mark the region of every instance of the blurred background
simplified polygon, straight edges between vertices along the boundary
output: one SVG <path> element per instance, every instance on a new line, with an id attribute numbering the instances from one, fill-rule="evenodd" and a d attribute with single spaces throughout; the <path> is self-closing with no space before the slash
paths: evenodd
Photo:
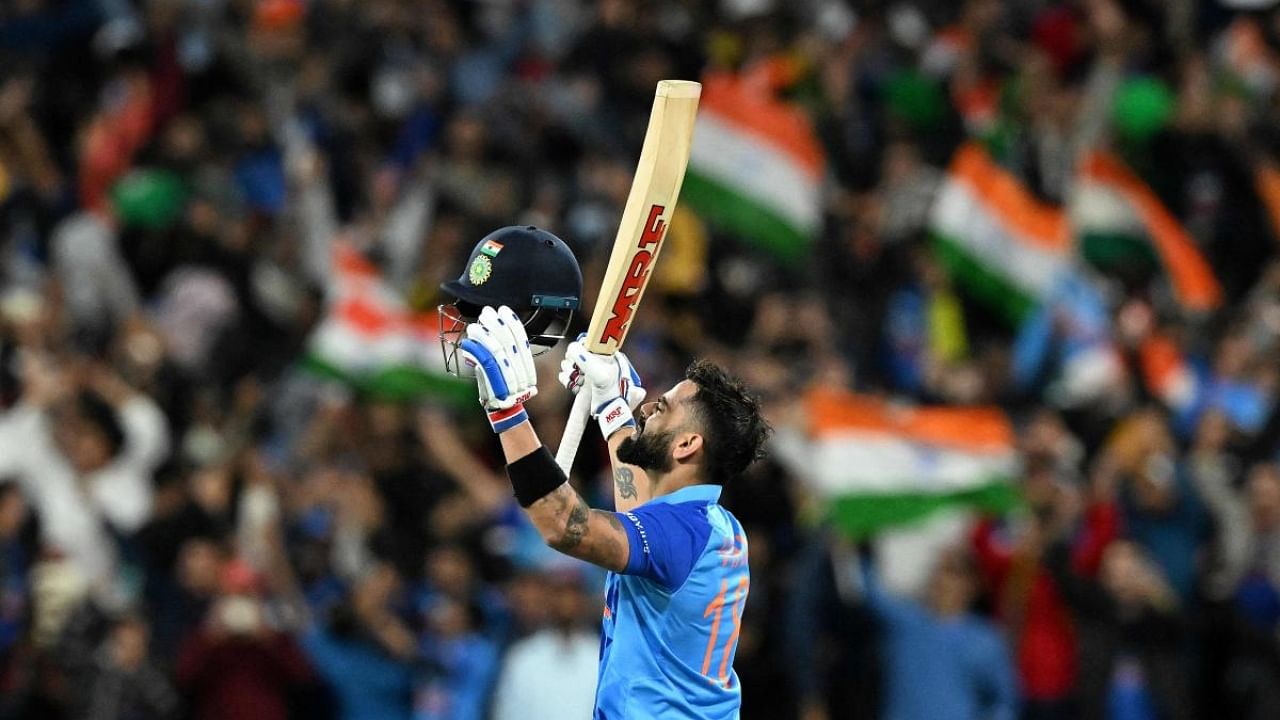
<path id="1" fill-rule="evenodd" d="M 439 282 L 458 276 L 473 244 L 499 225 L 534 223 L 563 236 L 581 260 L 592 307 L 659 78 L 702 79 L 702 113 L 681 205 L 626 349 L 651 389 L 665 390 L 698 355 L 724 362 L 759 390 L 776 430 L 770 456 L 727 489 L 725 503 L 749 529 L 753 581 L 735 664 L 744 689 L 744 719 L 1280 718 L 1280 12 L 1270 0 L 599 0 L 3 0 L 0 20 L 0 718 L 444 720 L 589 717 L 598 657 L 599 573 L 547 550 L 512 501 L 499 450 L 469 387 L 442 375 L 434 324 Z M 570 401 L 553 383 L 556 353 L 543 357 L 534 424 L 554 447 Z M 602 446 L 585 442 L 573 478 L 598 507 L 612 496 Z"/>

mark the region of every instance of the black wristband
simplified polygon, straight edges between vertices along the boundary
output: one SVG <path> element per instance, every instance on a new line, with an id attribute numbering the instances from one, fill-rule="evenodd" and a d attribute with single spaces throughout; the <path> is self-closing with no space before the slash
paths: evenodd
<path id="1" fill-rule="evenodd" d="M 553 491 L 566 481 L 566 477 L 545 445 L 535 451 L 507 465 L 507 472 L 514 491 L 514 495 L 521 506 L 527 508 L 535 502 Z"/>

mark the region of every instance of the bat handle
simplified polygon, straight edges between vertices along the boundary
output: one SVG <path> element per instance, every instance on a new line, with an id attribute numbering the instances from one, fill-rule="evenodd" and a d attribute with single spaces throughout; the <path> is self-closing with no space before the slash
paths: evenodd
<path id="1" fill-rule="evenodd" d="M 556 456 L 556 462 L 568 478 L 579 446 L 590 417 L 590 385 L 584 385 L 577 394 L 563 432 Z"/>

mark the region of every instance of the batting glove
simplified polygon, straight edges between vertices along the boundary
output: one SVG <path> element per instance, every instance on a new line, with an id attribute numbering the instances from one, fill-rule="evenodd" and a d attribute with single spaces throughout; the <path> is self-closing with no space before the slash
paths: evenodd
<path id="1" fill-rule="evenodd" d="M 487 305 L 481 312 L 477 322 L 467 325 L 465 338 L 459 344 L 459 353 L 465 363 L 475 371 L 480 402 L 487 412 L 493 431 L 500 433 L 529 420 L 523 404 L 537 394 L 536 373 L 529 341 L 522 322 L 509 307 L 503 306 L 495 310 Z"/>
<path id="2" fill-rule="evenodd" d="M 598 421 L 603 436 L 607 438 L 622 428 L 635 425 L 633 411 L 644 400 L 646 393 L 639 376 L 624 353 L 618 351 L 612 355 L 602 355 L 589 352 L 581 342 L 581 337 L 568 346 L 558 379 L 566 388 L 575 393 L 585 389 L 591 393 L 592 414 Z"/>

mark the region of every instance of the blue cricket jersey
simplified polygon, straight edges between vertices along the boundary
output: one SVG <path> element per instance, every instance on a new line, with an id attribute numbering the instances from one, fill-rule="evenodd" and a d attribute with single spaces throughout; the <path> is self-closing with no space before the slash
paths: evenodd
<path id="1" fill-rule="evenodd" d="M 721 488 L 714 485 L 694 485 L 652 500 L 618 516 L 630 539 L 630 557 L 625 571 L 607 575 L 595 720 L 635 720 L 660 719 L 737 720 L 742 694 L 733 665 L 749 583 L 747 544 L 743 528 L 734 516 L 718 504 Z"/>

